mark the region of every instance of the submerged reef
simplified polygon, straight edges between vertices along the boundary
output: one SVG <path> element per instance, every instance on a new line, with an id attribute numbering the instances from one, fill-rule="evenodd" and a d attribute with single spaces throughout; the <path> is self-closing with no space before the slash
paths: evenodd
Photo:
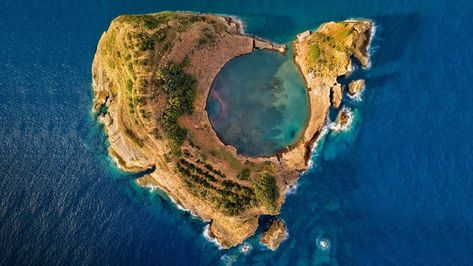
<path id="1" fill-rule="evenodd" d="M 302 136 L 297 142 L 278 154 L 267 157 L 252 157 L 239 154 L 235 148 L 222 142 L 211 126 L 206 109 L 207 98 L 213 81 L 220 70 L 227 62 L 238 56 L 250 53 L 256 49 L 269 49 L 284 53 L 287 47 L 245 34 L 239 21 L 235 18 L 215 15 L 178 12 L 164 12 L 155 14 L 137 15 L 125 15 L 117 17 L 100 39 L 92 66 L 94 98 L 93 111 L 104 126 L 109 142 L 108 152 L 121 170 L 129 172 L 146 172 L 136 181 L 139 185 L 157 187 L 166 193 L 174 202 L 202 219 L 210 222 L 209 235 L 217 240 L 223 247 L 228 248 L 239 244 L 256 232 L 259 215 L 278 215 L 285 198 L 286 190 L 296 182 L 300 172 L 306 170 L 313 144 L 324 124 L 331 105 L 337 108 L 341 106 L 343 94 L 342 87 L 336 81 L 337 77 L 349 74 L 352 70 L 351 58 L 356 57 L 364 67 L 370 63 L 367 48 L 370 38 L 372 23 L 368 20 L 351 20 L 323 24 L 317 31 L 305 33 L 294 42 L 295 60 L 305 78 L 309 100 L 309 120 Z"/>

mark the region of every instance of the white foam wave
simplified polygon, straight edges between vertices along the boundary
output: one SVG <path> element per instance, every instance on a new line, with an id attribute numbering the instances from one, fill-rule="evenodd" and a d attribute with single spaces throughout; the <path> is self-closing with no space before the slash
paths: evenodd
<path id="1" fill-rule="evenodd" d="M 345 112 L 348 116 L 348 121 L 346 124 L 342 125 L 339 124 L 334 122 L 329 123 L 329 125 L 328 125 L 330 129 L 337 133 L 340 132 L 345 132 L 351 130 L 354 118 L 354 113 L 351 108 L 347 107 L 343 107 L 339 112 Z"/>
<path id="2" fill-rule="evenodd" d="M 148 185 L 143 186 L 144 188 L 149 190 L 150 192 L 154 192 L 160 188 L 158 187 L 150 184 L 146 184 Z"/>
<path id="3" fill-rule="evenodd" d="M 287 185 L 286 188 L 286 195 L 292 195 L 297 193 L 298 186 L 298 182 L 295 182 L 295 183 L 291 185 Z M 310 159 L 309 164 L 311 164 L 311 160 Z"/>
<path id="4" fill-rule="evenodd" d="M 362 100 L 363 93 L 365 89 L 363 87 L 363 89 L 359 91 L 353 95 L 349 94 L 347 94 L 349 98 L 350 99 L 356 102 L 361 102 Z"/>
<path id="5" fill-rule="evenodd" d="M 317 154 L 317 150 L 320 144 L 325 137 L 330 131 L 330 126 L 331 122 L 328 115 L 327 115 L 325 124 L 322 128 L 316 140 L 315 140 L 311 149 L 311 154 L 306 170 L 301 174 L 306 174 L 306 173 L 311 171 L 315 165 L 315 161 Z"/>
<path id="6" fill-rule="evenodd" d="M 221 256 L 221 260 L 223 264 L 223 265 L 228 266 L 230 266 L 234 264 L 237 260 L 237 257 L 238 256 L 225 254 Z"/>
<path id="7" fill-rule="evenodd" d="M 372 42 L 376 33 L 377 27 L 376 23 L 377 22 L 373 21 L 373 25 L 371 29 L 369 43 L 368 41 L 367 49 L 370 59 L 368 63 L 368 66 L 364 69 L 370 69 L 371 67 L 371 57 L 375 50 L 371 48 Z"/>
<path id="8" fill-rule="evenodd" d="M 215 238 L 210 235 L 210 224 L 207 224 L 204 228 L 203 233 L 202 233 L 205 239 L 210 242 L 217 246 L 219 250 L 223 249 L 223 247 L 221 243 Z"/>
<path id="9" fill-rule="evenodd" d="M 173 203 L 177 208 L 178 209 L 182 211 L 192 213 L 190 214 L 194 217 L 198 217 L 194 215 L 191 209 L 184 208 L 183 206 L 178 203 L 175 199 L 170 196 L 168 196 Z"/>
<path id="10" fill-rule="evenodd" d="M 241 253 L 246 255 L 247 254 L 253 249 L 252 245 L 246 242 L 244 242 L 239 248 L 239 250 Z"/>
<path id="11" fill-rule="evenodd" d="M 330 239 L 320 236 L 316 239 L 316 242 L 317 248 L 323 251 L 328 251 L 330 249 L 331 245 L 331 244 L 329 240 Z"/>
<path id="12" fill-rule="evenodd" d="M 234 16 L 228 16 L 230 17 L 236 21 L 239 25 L 240 31 L 243 35 L 244 34 L 247 26 L 245 21 L 244 21 L 238 17 Z"/>
<path id="13" fill-rule="evenodd" d="M 240 31 L 238 31 L 242 34 L 245 34 L 245 30 L 247 26 L 245 22 L 246 21 L 244 21 L 238 17 L 233 15 L 223 13 L 219 13 L 216 15 L 230 18 L 238 24 L 239 26 Z"/>
<path id="14" fill-rule="evenodd" d="M 330 130 L 330 124 L 331 122 L 328 116 L 328 114 L 326 118 L 326 122 L 325 124 L 320 132 L 319 136 L 317 138 L 314 143 L 313 147 L 312 148 L 312 153 L 314 153 L 318 147 L 320 143 L 325 137 L 328 134 Z"/>
<path id="15" fill-rule="evenodd" d="M 203 219 L 195 214 L 191 209 L 188 209 L 184 207 L 180 204 L 172 197 L 166 193 L 165 192 L 166 195 L 170 200 L 176 207 L 177 209 L 181 211 L 190 213 L 192 217 L 192 218 L 203 221 L 204 222 L 210 222 L 210 220 Z M 147 189 L 152 193 L 158 190 L 160 190 L 160 187 L 155 185 L 149 184 L 142 186 Z"/>

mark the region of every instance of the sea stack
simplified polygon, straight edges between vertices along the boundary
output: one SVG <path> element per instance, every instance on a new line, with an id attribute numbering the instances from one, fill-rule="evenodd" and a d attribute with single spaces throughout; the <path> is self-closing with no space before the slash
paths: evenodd
<path id="1" fill-rule="evenodd" d="M 365 89 L 365 80 L 361 79 L 358 80 L 355 80 L 351 81 L 348 85 L 348 91 L 351 96 L 353 96 Z"/>
<path id="2" fill-rule="evenodd" d="M 286 227 L 282 219 L 277 219 L 273 221 L 272 221 L 268 228 L 266 230 L 263 234 L 261 238 L 261 243 L 262 243 L 270 249 L 274 251 L 275 250 L 279 247 L 282 242 L 287 239 L 287 234 Z"/>

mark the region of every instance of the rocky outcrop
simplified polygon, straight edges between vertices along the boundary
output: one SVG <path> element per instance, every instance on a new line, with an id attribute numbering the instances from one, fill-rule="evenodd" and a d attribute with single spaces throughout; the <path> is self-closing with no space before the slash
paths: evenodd
<path id="1" fill-rule="evenodd" d="M 343 95 L 343 88 L 341 84 L 337 84 L 331 88 L 331 98 L 332 106 L 337 109 L 340 107 L 342 101 Z"/>
<path id="2" fill-rule="evenodd" d="M 257 49 L 262 49 L 275 50 L 280 52 L 281 53 L 285 53 L 287 48 L 285 47 L 287 46 L 283 45 L 272 43 L 262 39 L 256 38 L 254 40 L 254 48 Z"/>
<path id="3" fill-rule="evenodd" d="M 297 35 L 296 37 L 299 42 L 304 40 L 306 37 L 310 36 L 311 32 L 311 31 L 308 30 L 308 31 L 303 32 Z"/>
<path id="4" fill-rule="evenodd" d="M 355 80 L 351 81 L 348 85 L 348 91 L 351 96 L 353 96 L 360 92 L 364 90 L 365 86 L 365 81 L 362 79 L 358 79 L 360 80 Z"/>
<path id="5" fill-rule="evenodd" d="M 287 239 L 287 235 L 286 227 L 282 219 L 277 219 L 273 221 L 272 221 L 268 228 L 266 230 L 263 234 L 261 238 L 261 243 L 263 244 L 273 251 L 277 249 L 283 241 Z"/>
<path id="6" fill-rule="evenodd" d="M 339 112 L 337 116 L 333 130 L 337 132 L 340 131 L 345 131 L 349 130 L 353 121 L 354 116 L 353 112 L 350 108 L 346 107 L 343 107 Z"/>
<path id="7" fill-rule="evenodd" d="M 357 58 L 364 67 L 369 66 L 369 55 L 367 50 L 373 25 L 370 20 L 347 20 L 338 22 L 329 22 L 322 25 L 308 36 L 307 35 L 294 41 L 294 59 L 300 70 L 305 80 L 308 92 L 308 97 L 310 109 L 308 123 L 300 140 L 289 149 L 281 154 L 281 162 L 291 168 L 301 171 L 306 169 L 312 148 L 323 127 L 326 123 L 328 112 L 331 106 L 338 107 L 341 100 L 339 96 L 341 86 L 337 81 L 338 77 L 349 75 L 352 71 L 352 57 Z"/>

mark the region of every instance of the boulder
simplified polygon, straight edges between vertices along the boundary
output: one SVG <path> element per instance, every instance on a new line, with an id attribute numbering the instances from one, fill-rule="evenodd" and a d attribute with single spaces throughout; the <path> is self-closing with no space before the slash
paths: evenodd
<path id="1" fill-rule="evenodd" d="M 362 79 L 358 79 L 360 80 L 355 80 L 350 82 L 348 85 L 348 91 L 351 96 L 352 96 L 363 90 L 365 87 L 365 81 Z"/>
<path id="2" fill-rule="evenodd" d="M 261 238 L 261 243 L 262 243 L 272 250 L 276 250 L 283 241 L 287 239 L 287 234 L 285 225 L 282 219 L 277 219 L 273 221 L 272 221 L 268 228 L 266 230 Z"/>
<path id="3" fill-rule="evenodd" d="M 342 101 L 343 93 L 342 95 L 343 89 L 343 87 L 339 84 L 335 84 L 331 89 L 331 98 L 332 106 L 337 109 L 339 108 Z"/>

